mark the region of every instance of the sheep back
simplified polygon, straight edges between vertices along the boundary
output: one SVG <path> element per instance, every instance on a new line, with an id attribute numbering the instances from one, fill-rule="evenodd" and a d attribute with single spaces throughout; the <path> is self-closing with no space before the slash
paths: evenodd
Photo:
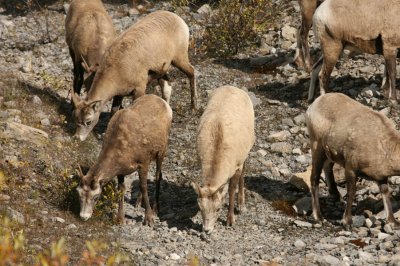
<path id="1" fill-rule="evenodd" d="M 225 183 L 236 171 L 242 167 L 255 140 L 254 125 L 254 112 L 252 103 L 248 95 L 245 91 L 239 89 L 231 86 L 223 86 L 213 91 L 208 103 L 199 123 L 197 135 L 197 147 L 198 153 L 201 163 L 202 173 L 205 180 L 205 185 L 216 188 Z M 212 180 L 220 175 L 224 176 L 227 180 Z"/>
<path id="2" fill-rule="evenodd" d="M 158 96 L 152 95 L 145 95 L 135 100 L 131 107 L 117 111 L 112 117 L 108 125 L 104 139 L 102 150 L 99 158 L 107 157 L 115 160 L 115 164 L 122 166 L 129 166 L 135 164 L 146 163 L 155 158 L 157 154 L 164 155 L 167 150 L 169 130 L 171 126 L 172 118 L 172 111 L 168 104 Z M 133 169 L 127 169 L 129 174 Z"/>
<path id="3" fill-rule="evenodd" d="M 306 113 L 306 121 L 311 143 L 311 150 L 323 149 L 328 158 L 346 168 L 350 168 L 357 171 L 361 174 L 377 180 L 387 177 L 391 168 L 384 163 L 390 155 L 391 151 L 395 145 L 400 139 L 392 121 L 382 114 L 371 109 L 343 94 L 337 93 L 328 93 L 317 98 L 314 103 L 310 105 Z"/>

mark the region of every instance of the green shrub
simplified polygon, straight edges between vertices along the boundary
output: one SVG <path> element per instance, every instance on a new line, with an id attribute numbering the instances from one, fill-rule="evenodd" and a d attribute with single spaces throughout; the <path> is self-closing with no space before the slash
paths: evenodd
<path id="1" fill-rule="evenodd" d="M 258 43 L 262 32 L 265 32 L 272 27 L 279 17 L 279 7 L 273 4 L 271 0 L 220 0 L 217 9 L 212 14 L 208 20 L 205 29 L 204 43 L 208 52 L 213 56 L 222 57 L 228 57 L 236 54 L 243 49 L 250 45 Z"/>

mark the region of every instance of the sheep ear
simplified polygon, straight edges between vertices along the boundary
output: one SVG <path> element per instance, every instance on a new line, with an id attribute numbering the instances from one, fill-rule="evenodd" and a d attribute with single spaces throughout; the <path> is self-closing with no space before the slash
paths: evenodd
<path id="1" fill-rule="evenodd" d="M 82 101 L 78 95 L 72 90 L 71 91 L 71 100 L 74 106 L 77 107 L 81 102 Z"/>
<path id="2" fill-rule="evenodd" d="M 82 179 L 84 176 L 83 172 L 80 165 L 78 165 L 77 173 L 80 179 Z"/>
<path id="3" fill-rule="evenodd" d="M 193 188 L 198 195 L 199 196 L 201 196 L 201 190 L 200 186 L 196 183 L 195 182 L 191 182 L 191 184 Z"/>
<path id="4" fill-rule="evenodd" d="M 93 109 L 94 112 L 98 112 L 100 110 L 101 106 L 101 100 L 96 101 L 92 102 L 89 104 L 89 107 Z"/>
<path id="5" fill-rule="evenodd" d="M 224 184 L 220 186 L 213 194 L 214 195 L 223 193 L 223 192 L 225 188 L 226 184 Z"/>

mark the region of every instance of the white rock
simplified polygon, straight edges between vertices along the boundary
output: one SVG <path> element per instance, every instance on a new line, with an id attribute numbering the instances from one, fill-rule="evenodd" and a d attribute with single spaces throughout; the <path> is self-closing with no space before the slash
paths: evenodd
<path id="1" fill-rule="evenodd" d="M 197 13 L 203 15 L 207 15 L 207 16 L 211 14 L 212 13 L 212 9 L 209 4 L 205 4 L 201 6 L 197 11 Z"/>
<path id="2" fill-rule="evenodd" d="M 267 154 L 267 151 L 262 149 L 259 149 L 257 152 L 257 154 L 263 157 Z"/>
<path id="3" fill-rule="evenodd" d="M 283 38 L 292 42 L 295 42 L 297 38 L 297 29 L 288 25 L 285 25 L 282 29 L 282 36 Z"/>
<path id="4" fill-rule="evenodd" d="M 312 224 L 311 223 L 299 220 L 295 220 L 294 222 L 297 226 L 302 227 L 306 227 L 311 228 L 312 226 Z"/>
<path id="5" fill-rule="evenodd" d="M 358 251 L 359 258 L 364 261 L 371 263 L 375 262 L 374 261 L 374 256 L 371 254 L 367 252 L 361 251 L 362 250 Z"/>
<path id="6" fill-rule="evenodd" d="M 299 239 L 298 239 L 294 242 L 294 246 L 297 248 L 304 248 L 306 247 L 306 243 Z"/>
<path id="7" fill-rule="evenodd" d="M 53 216 L 52 221 L 61 223 L 65 223 L 65 220 L 62 218 L 58 217 L 54 217 Z"/>
<path id="8" fill-rule="evenodd" d="M 337 258 L 331 255 L 327 255 L 317 258 L 317 260 L 320 264 L 321 265 L 338 265 L 340 262 L 341 261 Z"/>
<path id="9" fill-rule="evenodd" d="M 292 150 L 292 154 L 297 155 L 301 155 L 302 153 L 301 149 L 300 148 L 296 148 Z"/>
<path id="10" fill-rule="evenodd" d="M 291 135 L 290 131 L 284 130 L 283 131 L 277 132 L 270 134 L 267 138 L 267 140 L 272 141 L 284 141 L 288 139 Z"/>
<path id="11" fill-rule="evenodd" d="M 390 235 L 386 233 L 380 232 L 378 235 L 378 239 L 381 240 L 382 240 L 390 236 Z"/>
<path id="12" fill-rule="evenodd" d="M 175 260 L 179 260 L 181 258 L 178 254 L 174 253 L 172 253 L 171 255 L 170 253 L 170 257 L 169 255 L 170 259 Z"/>

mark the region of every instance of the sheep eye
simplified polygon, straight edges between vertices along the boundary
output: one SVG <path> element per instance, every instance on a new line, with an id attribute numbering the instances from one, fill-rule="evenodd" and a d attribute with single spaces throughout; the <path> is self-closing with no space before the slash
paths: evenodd
<path id="1" fill-rule="evenodd" d="M 85 122 L 84 123 L 85 126 L 90 126 L 92 122 L 93 121 L 87 121 Z"/>

